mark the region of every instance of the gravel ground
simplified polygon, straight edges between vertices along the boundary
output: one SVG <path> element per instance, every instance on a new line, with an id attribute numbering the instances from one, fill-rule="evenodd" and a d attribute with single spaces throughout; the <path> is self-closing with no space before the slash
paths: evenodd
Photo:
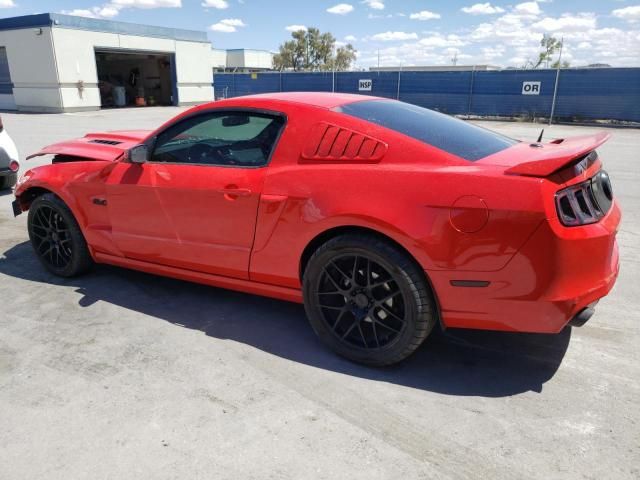
<path id="1" fill-rule="evenodd" d="M 12 218 L 9 192 L 0 196 L 0 285 L 3 305 L 0 315 L 0 479 L 246 479 L 531 478 L 640 478 L 639 344 L 640 340 L 640 249 L 639 129 L 610 129 L 614 138 L 600 149 L 625 215 L 619 236 L 622 270 L 614 292 L 598 304 L 597 313 L 586 326 L 549 336 L 451 330 L 433 335 L 409 361 L 389 369 L 370 369 L 354 365 L 325 350 L 314 337 L 301 306 L 109 267 L 99 267 L 82 278 L 63 280 L 49 275 L 38 264 L 27 241 L 26 216 Z M 178 112 L 174 107 L 56 115 L 3 114 L 4 123 L 24 156 L 44 145 L 90 131 L 153 127 Z M 483 122 L 483 126 L 526 140 L 536 139 L 541 126 L 523 123 Z M 545 138 L 586 134 L 598 129 L 555 125 L 546 129 Z"/>

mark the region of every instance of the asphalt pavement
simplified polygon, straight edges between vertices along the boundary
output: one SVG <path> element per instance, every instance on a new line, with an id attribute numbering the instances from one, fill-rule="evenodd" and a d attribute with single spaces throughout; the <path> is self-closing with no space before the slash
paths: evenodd
<path id="1" fill-rule="evenodd" d="M 598 304 L 595 316 L 582 328 L 568 328 L 556 336 L 450 330 L 432 335 L 411 359 L 392 368 L 374 369 L 354 365 L 326 350 L 316 339 L 299 305 L 103 266 L 82 277 L 65 280 L 51 276 L 38 263 L 27 240 L 26 215 L 13 219 L 10 192 L 0 193 L 0 476 L 2 480 L 137 479 L 495 479 L 499 478 L 636 479 L 640 477 L 640 129 L 607 129 L 614 137 L 599 150 L 624 213 L 619 238 L 622 271 L 614 291 Z M 175 108 L 149 108 L 56 115 L 2 113 L 3 122 L 23 156 L 45 145 L 92 131 L 155 127 L 179 111 Z M 484 126 L 524 140 L 535 140 L 542 125 L 514 122 L 481 122 Z M 600 130 L 592 127 L 546 126 L 545 138 L 587 134 Z M 40 158 L 27 162 L 28 167 L 48 160 Z"/>

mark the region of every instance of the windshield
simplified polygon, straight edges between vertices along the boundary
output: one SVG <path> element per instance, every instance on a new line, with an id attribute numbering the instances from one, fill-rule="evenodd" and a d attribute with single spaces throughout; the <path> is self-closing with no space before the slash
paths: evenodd
<path id="1" fill-rule="evenodd" d="M 444 114 L 435 111 L 398 101 L 388 100 L 369 100 L 342 105 L 333 110 L 368 121 L 403 134 L 462 158 L 471 161 L 475 161 L 505 149 L 519 142 L 518 141 Z"/>

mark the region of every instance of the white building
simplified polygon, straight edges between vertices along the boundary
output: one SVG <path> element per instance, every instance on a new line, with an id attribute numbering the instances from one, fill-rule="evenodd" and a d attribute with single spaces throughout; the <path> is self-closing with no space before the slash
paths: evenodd
<path id="1" fill-rule="evenodd" d="M 213 67 L 216 72 L 224 72 L 247 73 L 266 71 L 273 69 L 273 53 L 265 50 L 245 49 L 230 49 L 226 50 L 212 49 L 212 59 Z"/>
<path id="2" fill-rule="evenodd" d="M 235 50 L 229 51 L 213 50 L 205 32 L 151 26 L 49 13 L 0 19 L 0 109 L 45 112 L 62 112 L 97 109 L 104 107 L 131 105 L 189 105 L 214 100 L 212 77 L 214 70 L 239 71 L 253 71 L 271 68 L 271 56 L 268 52 Z M 226 64 L 231 59 L 233 67 Z"/>
<path id="3" fill-rule="evenodd" d="M 254 72 L 271 70 L 273 67 L 273 53 L 263 50 L 241 49 L 232 49 L 227 50 L 226 71 L 245 72 Z"/>

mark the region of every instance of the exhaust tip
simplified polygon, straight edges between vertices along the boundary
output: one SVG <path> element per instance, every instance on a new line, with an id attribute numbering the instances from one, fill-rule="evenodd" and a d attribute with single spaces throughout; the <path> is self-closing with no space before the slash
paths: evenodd
<path id="1" fill-rule="evenodd" d="M 592 317 L 595 312 L 594 308 L 587 307 L 582 310 L 577 314 L 569 321 L 569 325 L 575 327 L 581 327 Z"/>

